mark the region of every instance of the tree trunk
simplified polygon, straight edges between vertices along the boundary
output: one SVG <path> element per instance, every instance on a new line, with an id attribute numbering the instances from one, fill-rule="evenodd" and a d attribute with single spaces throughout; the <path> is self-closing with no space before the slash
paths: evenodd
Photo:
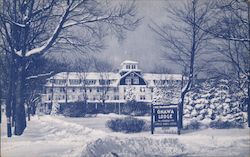
<path id="1" fill-rule="evenodd" d="M 247 90 L 248 94 L 247 92 L 248 95 L 248 98 L 245 100 L 247 100 L 246 104 L 247 102 L 247 112 L 248 126 L 250 129 L 250 69 L 249 69 L 248 74 L 248 76 L 247 80 L 248 78 L 247 82 L 248 80 L 247 85 L 248 87 L 247 88 L 248 92 Z"/>
<path id="2" fill-rule="evenodd" d="M 68 86 L 69 76 L 69 72 L 67 72 L 66 84 L 65 89 L 65 98 L 66 96 L 65 102 L 67 106 L 68 103 Z"/>
<path id="3" fill-rule="evenodd" d="M 181 100 L 179 104 L 179 129 L 183 129 L 183 113 L 185 96 L 190 89 L 194 80 L 194 69 L 195 59 L 195 55 L 197 52 L 196 48 L 197 44 L 196 39 L 197 32 L 196 17 L 196 7 L 195 7 L 197 2 L 193 1 L 192 2 L 192 11 L 193 15 L 192 34 L 192 44 L 190 56 L 189 72 L 188 81 L 186 85 L 182 90 L 181 95 Z"/>
<path id="4" fill-rule="evenodd" d="M 0 126 L 2 122 L 2 94 L 3 96 L 2 91 L 1 81 L 0 84 Z M 1 77 L 1 79 L 2 79 L 2 78 Z"/>
<path id="5" fill-rule="evenodd" d="M 24 60 L 21 60 L 20 68 L 18 70 L 17 84 L 16 95 L 17 99 L 16 110 L 15 131 L 15 135 L 22 135 L 24 130 L 26 127 L 26 123 L 25 106 L 25 64 Z"/>
<path id="6" fill-rule="evenodd" d="M 83 115 L 85 116 L 87 113 L 87 101 L 85 96 L 83 104 Z"/>
<path id="7" fill-rule="evenodd" d="M 248 74 L 248 78 L 247 82 L 248 80 L 247 86 L 248 84 L 248 101 L 247 103 L 248 107 L 247 105 L 248 112 L 247 110 L 248 116 L 248 127 L 250 127 L 250 60 L 248 60 L 248 69 L 247 76 Z M 250 2 L 249 0 L 247 1 L 248 9 L 248 37 L 250 40 Z M 250 41 L 249 39 L 248 46 L 248 55 L 250 58 Z"/>
<path id="8" fill-rule="evenodd" d="M 179 116 L 178 114 L 179 118 L 179 128 L 182 129 L 183 129 L 183 114 L 184 102 L 185 94 L 183 93 L 181 93 L 181 101 L 179 105 Z"/>
<path id="9" fill-rule="evenodd" d="M 192 81 L 190 79 L 188 83 L 186 86 L 187 87 L 183 87 L 185 88 L 181 93 L 181 100 L 179 104 L 179 129 L 183 129 L 183 118 L 184 110 L 185 96 L 186 95 L 188 91 Z"/>
<path id="10" fill-rule="evenodd" d="M 15 119 L 16 109 L 16 93 L 15 89 L 16 91 L 15 84 L 16 83 L 13 83 L 12 90 L 12 95 L 13 93 L 12 98 L 12 104 L 11 102 L 12 108 L 12 127 L 16 126 L 15 125 L 15 121 L 16 117 Z M 18 81 L 14 78 L 11 80 L 14 82 Z"/>
<path id="11" fill-rule="evenodd" d="M 2 122 L 2 102 L 1 99 L 2 101 L 1 96 L 1 92 L 0 95 L 0 126 Z M 0 86 L 0 88 L 1 88 L 1 87 Z"/>
<path id="12" fill-rule="evenodd" d="M 13 98 L 13 85 L 15 84 L 14 80 L 15 81 L 13 74 L 13 66 L 12 64 L 14 63 L 11 63 L 10 67 L 9 80 L 8 90 L 6 104 L 6 110 L 7 126 L 7 137 L 11 137 L 12 136 L 11 121 L 11 117 L 12 113 L 11 110 L 12 104 L 12 100 L 16 98 Z"/>
<path id="13" fill-rule="evenodd" d="M 106 108 L 105 98 L 104 100 L 103 98 L 102 103 L 102 107 L 103 113 L 107 113 Z"/>
<path id="14" fill-rule="evenodd" d="M 104 109 L 104 113 L 105 113 L 109 112 L 107 110 L 107 103 L 106 105 L 105 100 L 103 100 Z"/>
<path id="15" fill-rule="evenodd" d="M 84 84 L 83 88 L 84 88 L 84 95 L 83 95 L 83 99 L 84 99 L 83 113 L 84 113 L 84 116 L 87 114 L 87 89 L 84 82 Z M 85 82 L 85 81 L 84 81 Z"/>
<path id="16" fill-rule="evenodd" d="M 29 103 L 27 106 L 28 121 L 30 121 L 30 116 L 31 108 Z"/>

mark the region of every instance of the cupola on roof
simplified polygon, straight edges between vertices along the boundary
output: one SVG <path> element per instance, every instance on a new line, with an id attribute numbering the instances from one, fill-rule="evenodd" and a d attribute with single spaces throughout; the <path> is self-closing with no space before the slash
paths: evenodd
<path id="1" fill-rule="evenodd" d="M 129 71 L 140 71 L 140 69 L 138 67 L 138 62 L 136 61 L 126 60 L 122 62 L 121 65 L 120 73 L 123 74 Z"/>

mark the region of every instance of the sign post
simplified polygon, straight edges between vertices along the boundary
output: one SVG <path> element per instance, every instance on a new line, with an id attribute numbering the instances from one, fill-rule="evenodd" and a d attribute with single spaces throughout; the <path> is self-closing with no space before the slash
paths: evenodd
<path id="1" fill-rule="evenodd" d="M 151 104 L 151 134 L 155 133 L 154 132 L 154 128 L 153 117 L 154 115 L 153 104 Z"/>
<path id="2" fill-rule="evenodd" d="M 151 134 L 155 133 L 154 132 L 154 128 L 157 127 L 177 127 L 178 133 L 179 136 L 180 134 L 180 129 L 178 119 L 178 108 L 176 104 L 162 105 L 155 105 L 151 104 Z"/>

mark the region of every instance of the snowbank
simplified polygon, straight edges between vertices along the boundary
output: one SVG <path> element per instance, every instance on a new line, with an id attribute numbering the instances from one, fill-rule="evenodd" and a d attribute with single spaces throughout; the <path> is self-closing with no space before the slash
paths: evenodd
<path id="1" fill-rule="evenodd" d="M 174 138 L 156 139 L 143 137 L 131 138 L 124 138 L 114 137 L 110 136 L 103 139 L 99 139 L 95 141 L 90 143 L 86 148 L 86 149 L 82 154 L 82 156 L 90 157 L 97 156 L 101 156 L 105 157 L 112 156 L 122 156 L 126 157 L 133 156 L 139 157 L 152 156 L 170 156 L 183 154 L 184 150 L 184 146 L 180 143 L 178 139 Z"/>
<path id="2" fill-rule="evenodd" d="M 14 136 L 11 138 L 7 138 L 4 130 L 2 134 L 3 135 L 1 139 L 2 145 L 1 152 L 2 150 L 2 156 L 7 157 L 18 157 L 23 156 L 32 157 L 57 156 L 64 157 L 62 156 L 73 157 L 77 157 L 81 153 L 84 146 L 89 142 L 106 135 L 106 133 L 100 130 L 96 130 L 85 127 L 74 123 L 70 123 L 57 118 L 53 116 L 43 116 L 39 117 L 34 117 L 28 124 L 27 128 L 22 136 Z M 5 126 L 5 122 L 1 125 Z"/>
<path id="3" fill-rule="evenodd" d="M 131 135 L 107 136 L 104 138 L 100 138 L 93 142 L 89 143 L 82 153 L 82 156 L 90 157 L 95 156 L 109 157 L 113 156 L 126 157 L 142 157 L 157 156 L 161 157 L 170 156 L 209 156 L 232 157 L 238 156 L 243 157 L 248 157 L 250 153 L 250 144 L 249 137 L 236 135 L 230 136 L 230 134 L 238 131 L 237 129 L 233 130 L 229 130 L 227 134 L 226 132 L 216 135 L 219 130 L 206 129 L 208 130 L 201 131 L 197 133 L 184 134 L 180 136 L 176 135 L 160 135 L 138 134 L 130 136 Z M 242 132 L 247 130 L 241 130 Z"/>
<path id="4" fill-rule="evenodd" d="M 28 126 L 23 135 L 19 137 L 15 136 L 11 138 L 6 138 L 6 131 L 2 129 L 1 148 L 3 157 L 18 157 L 22 156 L 29 157 L 74 157 L 85 156 L 89 157 L 96 156 L 101 156 L 105 157 L 112 156 L 119 156 L 123 157 L 136 156 L 165 156 L 208 156 L 233 157 L 237 156 L 242 157 L 249 157 L 250 153 L 250 132 L 249 128 L 245 129 L 208 129 L 192 131 L 183 131 L 181 135 L 160 133 L 152 135 L 148 132 L 137 133 L 133 134 L 115 133 L 108 131 L 104 124 L 108 120 L 112 117 L 116 117 L 121 115 L 111 115 L 97 115 L 97 117 L 83 118 L 72 118 L 57 116 L 48 116 L 34 117 L 28 124 Z M 5 129 L 6 123 L 6 119 L 3 119 L 2 128 Z"/>
<path id="5" fill-rule="evenodd" d="M 105 114 L 100 114 L 102 113 L 98 114 L 97 113 L 96 117 L 100 117 L 111 118 L 121 118 L 129 116 L 127 115 L 121 115 L 113 113 Z"/>

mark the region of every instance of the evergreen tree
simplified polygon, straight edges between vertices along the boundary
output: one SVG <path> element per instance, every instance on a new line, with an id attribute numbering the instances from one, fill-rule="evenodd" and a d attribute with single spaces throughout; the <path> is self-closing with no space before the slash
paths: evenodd
<path id="1" fill-rule="evenodd" d="M 159 87 L 155 87 L 153 91 L 153 98 L 152 103 L 155 104 L 163 104 L 164 102 L 164 93 Z"/>
<path id="2" fill-rule="evenodd" d="M 129 102 L 135 101 L 136 97 L 134 88 L 133 88 L 130 86 L 126 89 L 125 94 L 125 99 L 128 103 Z"/>
<path id="3" fill-rule="evenodd" d="M 206 81 L 202 83 L 200 88 L 196 88 L 196 89 L 189 92 L 187 96 L 186 103 L 184 111 L 185 116 L 184 117 L 186 122 L 188 123 L 192 121 L 197 121 L 203 124 L 207 125 L 213 122 L 221 122 L 225 124 L 231 124 L 235 126 L 241 125 L 243 121 L 243 115 L 239 107 L 240 99 L 236 91 L 233 81 L 229 81 L 224 79 L 219 80 L 213 79 L 215 80 Z"/>

